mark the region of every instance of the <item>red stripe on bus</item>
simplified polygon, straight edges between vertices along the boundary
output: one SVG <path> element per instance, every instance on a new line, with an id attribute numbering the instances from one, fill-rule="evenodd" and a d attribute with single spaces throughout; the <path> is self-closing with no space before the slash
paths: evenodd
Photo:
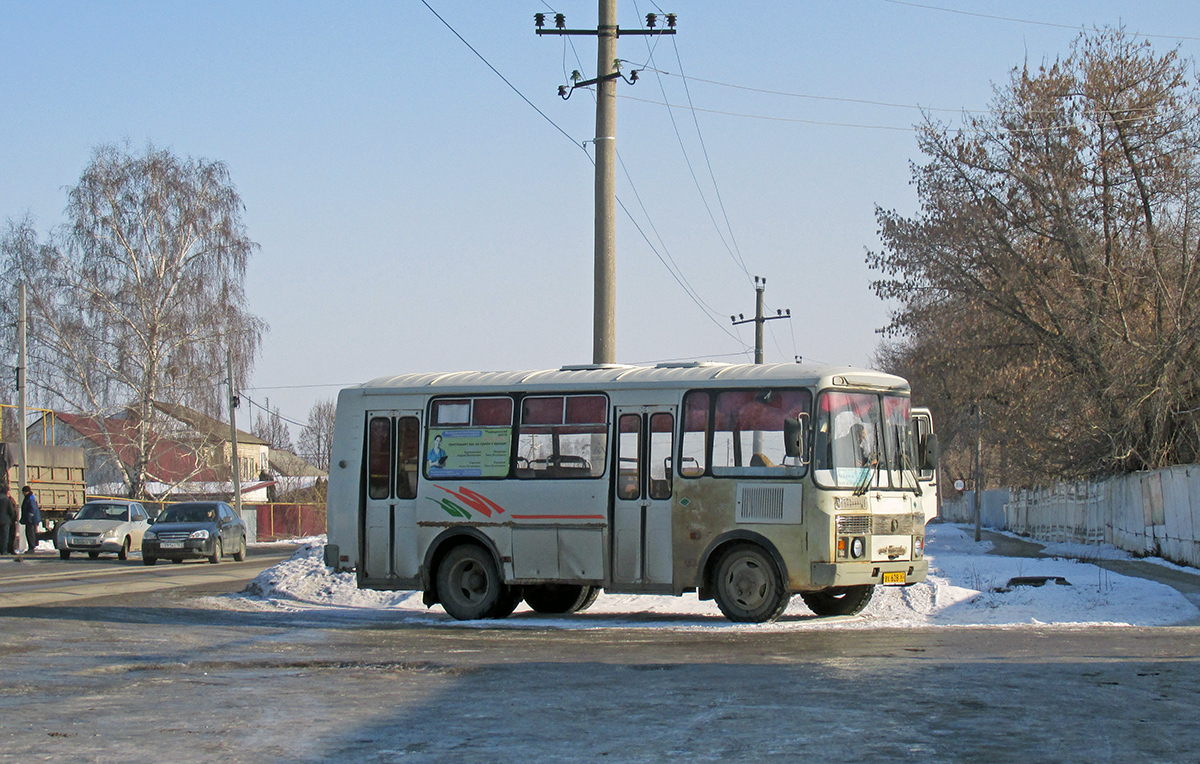
<path id="1" fill-rule="evenodd" d="M 514 519 L 568 519 L 591 520 L 603 520 L 607 517 L 603 515 L 515 515 L 510 515 Z"/>

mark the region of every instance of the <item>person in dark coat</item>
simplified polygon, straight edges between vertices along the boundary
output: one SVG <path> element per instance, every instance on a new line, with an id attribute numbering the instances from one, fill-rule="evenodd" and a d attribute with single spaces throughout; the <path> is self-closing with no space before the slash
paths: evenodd
<path id="1" fill-rule="evenodd" d="M 29 553 L 33 553 L 37 546 L 37 526 L 41 522 L 39 506 L 30 486 L 26 485 L 21 488 L 24 495 L 21 507 L 20 523 L 25 526 L 25 535 Z"/>
<path id="2" fill-rule="evenodd" d="M 0 496 L 0 555 L 9 555 L 14 553 L 15 532 L 18 519 L 18 509 L 8 490 L 4 489 Z"/>

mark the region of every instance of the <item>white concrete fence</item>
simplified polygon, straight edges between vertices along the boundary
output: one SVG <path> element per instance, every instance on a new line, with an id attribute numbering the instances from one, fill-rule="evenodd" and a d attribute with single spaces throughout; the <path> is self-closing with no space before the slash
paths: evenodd
<path id="1" fill-rule="evenodd" d="M 1010 531 L 1045 542 L 1108 543 L 1136 554 L 1157 556 L 1178 563 L 1200 568 L 1200 465 L 1192 464 L 1112 478 L 1101 482 L 1061 484 L 1046 489 L 994 490 L 985 491 L 982 498 L 982 524 L 988 527 Z M 968 492 L 958 499 L 942 501 L 941 517 L 952 522 L 973 522 L 973 494 Z"/>

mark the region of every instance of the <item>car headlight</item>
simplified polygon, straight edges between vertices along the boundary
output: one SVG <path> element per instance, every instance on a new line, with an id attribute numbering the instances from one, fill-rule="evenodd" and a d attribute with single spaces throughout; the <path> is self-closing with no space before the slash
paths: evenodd
<path id="1" fill-rule="evenodd" d="M 143 535 L 143 539 L 147 539 L 154 540 L 156 539 L 156 533 L 151 530 L 146 530 Z"/>
<path id="2" fill-rule="evenodd" d="M 204 539 L 208 539 L 210 535 L 209 531 L 205 529 L 201 529 L 195 531 L 191 533 L 189 538 L 202 540 Z"/>
<path id="3" fill-rule="evenodd" d="M 111 539 L 115 538 L 118 534 L 118 530 L 114 528 L 112 529 L 104 530 L 101 534 L 101 538 L 107 539 Z"/>

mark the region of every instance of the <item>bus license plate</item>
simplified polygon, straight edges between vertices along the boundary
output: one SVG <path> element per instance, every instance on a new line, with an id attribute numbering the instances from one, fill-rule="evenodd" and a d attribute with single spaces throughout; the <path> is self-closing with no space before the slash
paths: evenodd
<path id="1" fill-rule="evenodd" d="M 900 571 L 896 572 L 885 572 L 882 576 L 882 584 L 904 584 L 906 575 L 904 571 Z"/>
<path id="2" fill-rule="evenodd" d="M 178 541 L 165 541 L 160 544 L 161 548 L 168 549 L 182 549 L 185 543 Z"/>

